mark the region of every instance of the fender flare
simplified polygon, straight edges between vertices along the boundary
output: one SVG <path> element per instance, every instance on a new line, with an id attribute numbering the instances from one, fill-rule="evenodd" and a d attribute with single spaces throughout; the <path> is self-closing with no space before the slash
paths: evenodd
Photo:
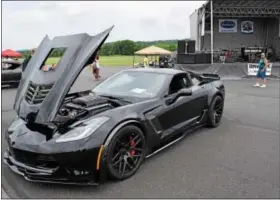
<path id="1" fill-rule="evenodd" d="M 130 119 L 125 121 L 124 121 L 119 124 L 114 128 L 106 139 L 104 143 L 104 149 L 102 155 L 103 159 L 104 158 L 103 156 L 107 154 L 107 152 L 108 146 L 110 142 L 115 135 L 120 129 L 129 124 L 134 123 L 139 124 L 140 126 L 140 122 L 134 119 Z"/>

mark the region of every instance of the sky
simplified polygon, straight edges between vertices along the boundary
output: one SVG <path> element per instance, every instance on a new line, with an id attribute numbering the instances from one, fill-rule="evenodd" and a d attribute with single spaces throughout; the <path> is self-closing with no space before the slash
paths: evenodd
<path id="1" fill-rule="evenodd" d="M 52 38 L 56 36 L 81 33 L 87 33 L 92 36 L 99 33 L 113 25 L 115 26 L 106 42 L 127 39 L 137 41 L 145 41 L 169 39 L 181 39 L 190 37 L 189 24 L 189 16 L 207 1 L 112 1 L 19 1 L 2 1 L 2 49 L 10 48 L 15 50 L 34 48 L 39 45 L 44 36 L 47 35 Z"/>

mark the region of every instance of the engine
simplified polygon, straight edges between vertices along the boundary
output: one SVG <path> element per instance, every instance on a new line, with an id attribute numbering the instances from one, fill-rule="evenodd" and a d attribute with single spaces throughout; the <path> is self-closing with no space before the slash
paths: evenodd
<path id="1" fill-rule="evenodd" d="M 86 117 L 96 115 L 102 112 L 121 106 L 120 104 L 109 99 L 94 95 L 88 94 L 86 95 L 77 97 L 73 97 L 65 100 L 65 101 L 58 113 L 55 122 L 58 125 L 60 125 L 81 119 L 86 118 Z"/>

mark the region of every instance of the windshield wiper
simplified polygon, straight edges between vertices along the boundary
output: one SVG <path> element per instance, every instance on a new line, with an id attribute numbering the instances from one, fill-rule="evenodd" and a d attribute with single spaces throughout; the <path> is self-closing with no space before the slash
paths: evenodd
<path id="1" fill-rule="evenodd" d="M 99 95 L 99 96 L 114 100 L 117 100 L 128 103 L 133 103 L 124 99 L 125 98 L 118 97 L 107 95 Z"/>

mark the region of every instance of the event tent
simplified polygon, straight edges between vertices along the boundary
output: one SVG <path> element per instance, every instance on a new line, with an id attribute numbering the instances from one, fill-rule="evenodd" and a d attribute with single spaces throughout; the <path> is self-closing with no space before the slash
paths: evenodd
<path id="1" fill-rule="evenodd" d="M 151 47 L 147 47 L 134 53 L 136 55 L 171 55 L 171 52 L 162 48 L 154 46 L 149 46 Z"/>
<path id="2" fill-rule="evenodd" d="M 7 50 L 2 51 L 1 56 L 4 57 L 8 56 L 9 57 L 20 57 L 24 56 L 20 53 L 10 49 L 5 49 Z"/>

